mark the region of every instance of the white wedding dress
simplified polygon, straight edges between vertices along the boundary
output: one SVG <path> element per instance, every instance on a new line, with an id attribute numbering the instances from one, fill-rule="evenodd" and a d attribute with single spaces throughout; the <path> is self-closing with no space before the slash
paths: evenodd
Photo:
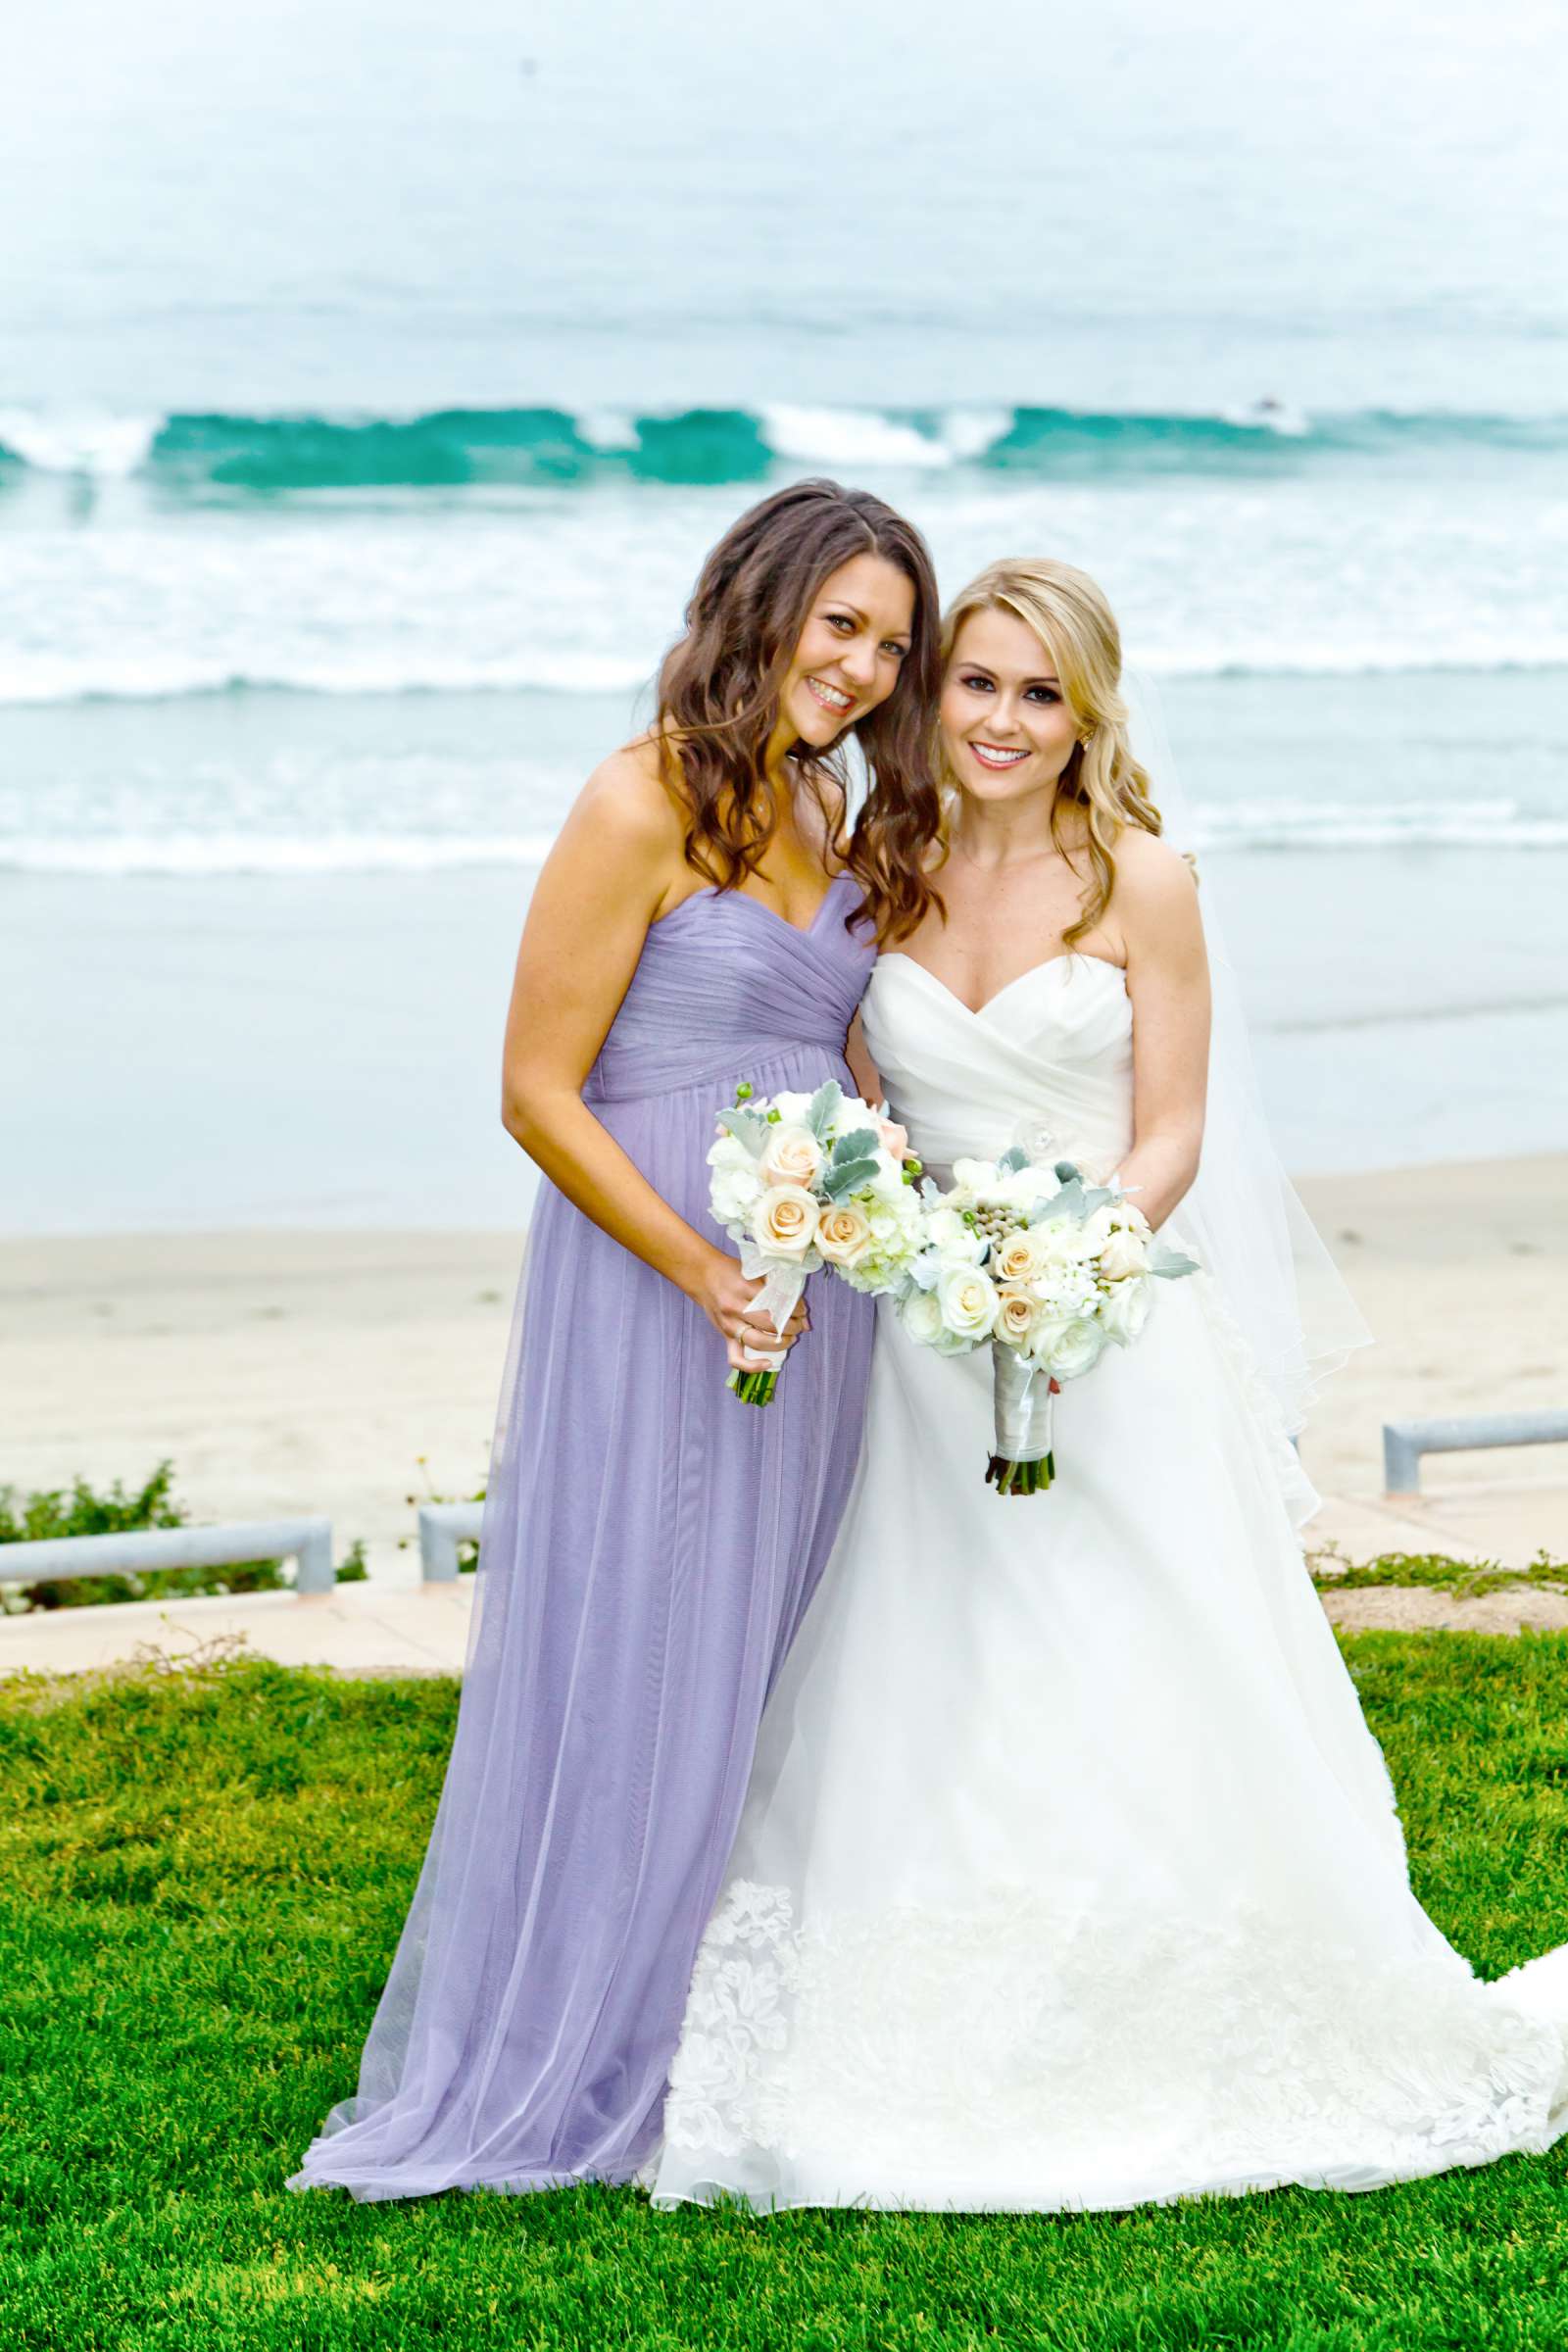
<path id="1" fill-rule="evenodd" d="M 1567 2128 L 1568 1956 L 1557 1951 L 1494 1986 L 1480 1984 L 1411 1895 L 1390 1782 L 1301 1559 L 1295 1524 L 1312 1501 L 1272 1399 L 1214 1283 L 1204 1275 L 1161 1285 L 1144 1338 L 1066 1388 L 1055 1405 L 1056 1486 L 1038 1497 L 1001 1498 L 982 1482 L 992 1431 L 990 1351 L 953 1360 L 914 1347 L 882 1303 L 861 1467 L 832 1561 L 770 1701 L 730 1875 L 697 1961 L 652 2187 L 658 2204 L 728 2193 L 761 2209 L 849 2204 L 968 2210 L 1096 2208 L 1290 2183 L 1360 2189 L 1547 2146 Z M 1060 1153 L 1106 1172 L 1131 1143 L 1132 1015 L 1120 970 L 1078 955 L 1037 966 L 973 1014 L 916 962 L 894 953 L 879 961 L 863 1008 L 864 1033 L 893 1107 L 928 1167 L 1006 1150 L 1023 1122 L 1044 1122 Z"/>

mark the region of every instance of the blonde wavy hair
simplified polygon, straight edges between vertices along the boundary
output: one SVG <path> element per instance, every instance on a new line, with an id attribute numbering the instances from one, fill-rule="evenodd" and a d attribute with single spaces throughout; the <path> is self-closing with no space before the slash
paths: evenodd
<path id="1" fill-rule="evenodd" d="M 1016 618 L 1031 630 L 1048 654 L 1077 727 L 1078 740 L 1060 777 L 1052 810 L 1052 829 L 1057 848 L 1072 861 L 1060 830 L 1060 813 L 1067 803 L 1084 809 L 1090 873 L 1083 890 L 1081 917 L 1061 935 L 1066 948 L 1092 931 L 1105 912 L 1115 886 L 1114 845 L 1123 828 L 1130 825 L 1158 836 L 1163 830 L 1148 774 L 1132 755 L 1128 738 L 1128 710 L 1120 692 L 1122 656 L 1118 625 L 1102 591 L 1089 575 L 1069 564 L 1048 559 L 1004 559 L 988 566 L 957 595 L 943 617 L 942 656 L 946 672 L 964 621 L 979 611 L 1000 611 Z M 938 751 L 942 780 L 950 789 L 958 786 L 944 750 Z"/>

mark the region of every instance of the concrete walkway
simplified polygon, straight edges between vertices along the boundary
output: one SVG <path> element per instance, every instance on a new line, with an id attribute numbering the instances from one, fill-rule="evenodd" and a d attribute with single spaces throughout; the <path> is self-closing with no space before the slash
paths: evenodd
<path id="1" fill-rule="evenodd" d="M 423 1587 L 376 1580 L 340 1586 L 331 1593 L 305 1598 L 282 1592 L 71 1609 L 0 1618 L 0 1675 L 21 1670 L 60 1673 L 85 1672 L 131 1661 L 152 1650 L 176 1660 L 220 1643 L 289 1666 L 316 1665 L 355 1675 L 461 1674 L 466 1658 L 473 1577 Z M 1555 1558 L 1568 1558 L 1568 1488 L 1519 1483 L 1397 1502 L 1331 1497 L 1306 1531 L 1308 1556 L 1320 1571 L 1396 1552 L 1430 1553 L 1524 1568 L 1544 1548 Z M 1523 1589 L 1464 1599 L 1416 1588 L 1388 1587 L 1323 1595 L 1334 1622 L 1349 1627 L 1444 1628 L 1498 1633 L 1568 1626 L 1568 1594 Z"/>
<path id="2" fill-rule="evenodd" d="M 34 1612 L 0 1620 L 0 1674 L 25 1669 L 50 1673 L 85 1672 L 133 1661 L 150 1650 L 180 1659 L 220 1643 L 289 1666 L 315 1665 L 352 1674 L 460 1674 L 465 1664 L 473 1579 L 470 1575 L 450 1583 L 399 1590 L 369 1582 L 340 1586 L 331 1593 L 301 1598 L 288 1592 Z"/>
<path id="3" fill-rule="evenodd" d="M 1446 1488 L 1438 1485 L 1419 1497 L 1385 1498 L 1330 1495 L 1303 1533 L 1308 1557 L 1321 1565 L 1325 1553 L 1352 1562 L 1366 1562 L 1395 1552 L 1492 1561 L 1510 1568 L 1528 1568 L 1544 1551 L 1553 1560 L 1568 1561 L 1568 1486 L 1522 1479 Z"/>

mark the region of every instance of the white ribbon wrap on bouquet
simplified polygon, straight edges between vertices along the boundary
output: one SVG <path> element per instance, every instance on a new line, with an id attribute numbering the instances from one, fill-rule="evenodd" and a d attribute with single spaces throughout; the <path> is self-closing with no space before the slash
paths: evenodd
<path id="1" fill-rule="evenodd" d="M 1014 1348 L 993 1341 L 995 1453 L 1000 1460 L 1011 1463 L 1035 1462 L 1045 1458 L 1052 1450 L 1052 1394 L 1050 1374 L 1028 1363 Z"/>
<path id="2" fill-rule="evenodd" d="M 749 1236 L 737 1238 L 742 1269 L 749 1280 L 762 1279 L 763 1287 L 755 1303 L 760 1304 L 778 1333 L 782 1333 L 803 1297 L 808 1276 L 806 1269 L 797 1265 L 783 1265 L 766 1255 Z M 755 1349 L 747 1343 L 742 1349 L 750 1365 L 778 1369 L 784 1362 L 786 1350 Z"/>

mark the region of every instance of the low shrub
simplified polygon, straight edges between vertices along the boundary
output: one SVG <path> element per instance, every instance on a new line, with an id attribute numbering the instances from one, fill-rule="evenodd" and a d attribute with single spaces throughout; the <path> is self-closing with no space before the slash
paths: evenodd
<path id="1" fill-rule="evenodd" d="M 22 1494 L 13 1486 L 0 1487 L 0 1546 L 15 1543 L 183 1527 L 190 1524 L 189 1511 L 172 1495 L 173 1463 L 165 1459 L 138 1490 L 128 1491 L 119 1479 L 100 1493 L 79 1475 L 70 1487 Z M 289 1589 L 292 1580 L 281 1561 L 272 1559 L 217 1567 L 192 1567 L 59 1578 L 32 1587 L 6 1581 L 0 1550 L 0 1613 L 13 1614 L 133 1601 L 225 1595 Z M 356 1541 L 337 1569 L 339 1582 L 365 1581 L 368 1575 L 363 1543 Z"/>

